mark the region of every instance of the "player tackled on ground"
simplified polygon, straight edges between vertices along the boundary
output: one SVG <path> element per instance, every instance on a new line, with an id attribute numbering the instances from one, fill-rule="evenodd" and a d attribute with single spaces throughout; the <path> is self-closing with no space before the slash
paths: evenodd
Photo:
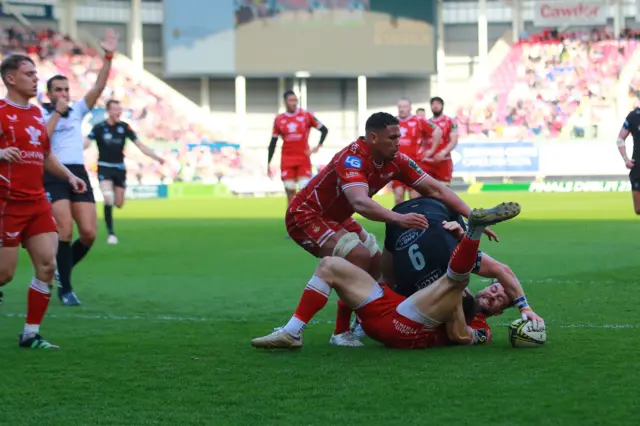
<path id="1" fill-rule="evenodd" d="M 87 148 L 93 139 L 97 142 L 98 152 L 98 176 L 100 183 L 100 187 L 104 200 L 104 218 L 108 233 L 107 244 L 118 244 L 118 239 L 115 234 L 113 222 L 113 207 L 122 208 L 125 200 L 126 180 L 126 170 L 124 160 L 124 151 L 127 138 L 145 155 L 164 165 L 164 160 L 155 154 L 153 150 L 141 142 L 129 124 L 120 120 L 122 113 L 122 108 L 119 102 L 115 100 L 109 100 L 106 105 L 108 119 L 95 125 L 85 140 L 84 148 Z"/>
<path id="2" fill-rule="evenodd" d="M 466 225 L 459 214 L 452 212 L 436 199 L 422 197 L 407 201 L 394 207 L 393 211 L 404 214 L 415 213 L 424 215 L 429 220 L 429 228 L 422 230 L 407 230 L 391 224 L 386 225 L 385 243 L 381 261 L 382 265 L 383 282 L 400 295 L 408 297 L 430 285 L 446 274 L 449 260 L 457 245 L 465 233 Z M 514 272 L 506 265 L 494 259 L 485 253 L 479 252 L 472 273 L 496 281 L 476 295 L 490 297 L 496 290 L 505 291 L 511 300 L 514 300 L 524 319 L 543 321 L 533 311 L 528 303 L 523 289 Z M 483 315 L 479 313 L 477 321 L 484 321 Z M 359 331 L 355 329 L 354 334 L 360 337 Z"/>
<path id="3" fill-rule="evenodd" d="M 2 132 L 0 136 L 0 288 L 12 280 L 17 264 L 20 243 L 27 250 L 34 267 L 34 274 L 28 291 L 26 323 L 18 345 L 27 348 L 58 348 L 40 337 L 39 330 L 49 303 L 56 265 L 56 254 L 58 239 L 51 205 L 46 197 L 43 182 L 44 171 L 68 183 L 74 192 L 81 193 L 86 191 L 86 183 L 58 161 L 51 151 L 44 118 L 40 109 L 29 102 L 37 93 L 37 71 L 34 63 L 28 56 L 12 55 L 5 58 L 0 65 L 0 75 L 8 91 L 7 97 L 0 102 L 0 123 Z"/>
<path id="4" fill-rule="evenodd" d="M 43 105 L 44 116 L 47 121 L 47 129 L 52 145 L 52 151 L 61 162 L 75 174 L 83 179 L 89 190 L 81 194 L 75 193 L 67 181 L 45 172 L 45 188 L 53 209 L 53 213 L 57 223 L 59 235 L 57 262 L 58 297 L 65 306 L 77 306 L 81 304 L 73 290 L 71 279 L 72 270 L 87 254 L 94 242 L 97 229 L 97 220 L 94 195 L 84 163 L 84 136 L 82 130 L 83 119 L 92 109 L 105 89 L 111 68 L 111 62 L 118 43 L 118 33 L 109 29 L 101 45 L 105 52 L 102 66 L 93 88 L 86 93 L 83 98 L 69 107 L 70 95 L 69 81 L 64 75 L 57 75 L 47 80 L 47 95 L 52 103 Z M 78 228 L 79 238 L 72 243 L 74 221 Z"/>
<path id="5" fill-rule="evenodd" d="M 476 261 L 481 237 L 486 226 L 508 220 L 520 214 L 520 206 L 515 203 L 505 203 L 491 209 L 474 209 L 470 214 L 468 231 L 454 251 L 449 263 L 447 274 L 425 288 L 406 298 L 380 285 L 365 272 L 342 259 L 335 257 L 323 258 L 304 291 L 314 300 L 312 316 L 326 305 L 331 290 L 335 289 L 341 300 L 356 312 L 368 336 L 390 347 L 411 349 L 433 347 L 448 344 L 462 344 L 467 345 L 485 343 L 491 339 L 491 333 L 485 328 L 473 329 L 466 322 L 478 309 L 487 315 L 496 314 L 512 304 L 507 294 L 497 288 L 491 298 L 486 295 L 469 298 L 466 291 L 471 271 Z M 298 328 L 287 326 L 264 337 L 254 339 L 251 343 L 253 347 L 295 349 L 302 347 L 302 333 L 304 325 Z"/>
<path id="6" fill-rule="evenodd" d="M 298 107 L 298 100 L 296 94 L 292 91 L 288 91 L 283 94 L 286 106 L 286 111 L 275 118 L 272 136 L 268 150 L 268 161 L 267 166 L 269 178 L 272 176 L 270 166 L 276 147 L 278 138 L 282 136 L 283 142 L 281 156 L 281 176 L 287 196 L 287 202 L 291 202 L 297 191 L 306 185 L 312 175 L 311 155 L 317 153 L 327 137 L 328 129 L 313 114 Z M 310 150 L 309 145 L 309 133 L 313 126 L 321 132 L 321 136 L 317 146 Z"/>
<path id="7" fill-rule="evenodd" d="M 453 162 L 451 157 L 451 153 L 457 145 L 458 141 L 457 125 L 455 119 L 443 114 L 444 100 L 438 96 L 431 99 L 431 108 L 433 116 L 429 121 L 439 127 L 442 132 L 442 137 L 441 141 L 432 140 L 428 148 L 433 152 L 433 156 L 425 156 L 424 160 L 420 165 L 428 173 L 437 180 L 446 184 L 450 184 L 452 180 L 453 170 Z"/>
<path id="8" fill-rule="evenodd" d="M 385 208 L 370 198 L 393 180 L 400 180 L 420 193 L 440 200 L 455 212 L 468 216 L 470 209 L 464 201 L 450 189 L 431 178 L 418 167 L 415 162 L 399 151 L 400 128 L 397 119 L 389 114 L 381 112 L 370 116 L 365 125 L 366 134 L 336 154 L 329 163 L 292 201 L 286 215 L 286 224 L 289 235 L 296 243 L 313 255 L 319 258 L 330 256 L 342 257 L 367 272 L 377 280 L 380 275 L 380 252 L 374 235 L 368 233 L 352 216 L 356 212 L 368 219 L 379 222 L 394 223 L 401 227 L 423 229 L 429 225 L 427 219 L 419 214 L 399 214 Z M 339 303 L 336 328 L 331 340 L 332 344 L 359 346 L 363 345 L 350 332 L 351 309 L 343 303 Z M 295 312 L 288 325 L 289 329 L 298 329 L 308 322 L 315 306 L 313 298 L 304 293 Z M 495 234 L 488 230 L 490 237 L 495 239 Z"/>
<path id="9" fill-rule="evenodd" d="M 640 108 L 637 108 L 628 114 L 619 133 L 617 140 L 617 146 L 626 166 L 630 171 L 629 175 L 631 186 L 635 214 L 640 215 L 640 166 L 635 164 L 636 159 L 640 157 Z M 630 159 L 627 154 L 625 140 L 630 135 L 632 135 L 633 141 L 632 158 Z"/>
<path id="10" fill-rule="evenodd" d="M 441 131 L 438 127 L 422 118 L 411 114 L 412 106 L 410 101 L 406 99 L 400 99 L 397 104 L 398 110 L 398 117 L 401 135 L 400 140 L 400 152 L 406 155 L 417 164 L 420 164 L 423 158 L 428 158 L 433 155 L 442 135 Z M 392 186 L 394 192 L 396 204 L 403 202 L 405 198 L 405 193 L 408 192 L 411 198 L 415 198 L 421 195 L 408 186 L 398 181 L 393 181 Z M 426 142 L 429 139 L 433 140 L 432 148 L 425 150 Z"/>

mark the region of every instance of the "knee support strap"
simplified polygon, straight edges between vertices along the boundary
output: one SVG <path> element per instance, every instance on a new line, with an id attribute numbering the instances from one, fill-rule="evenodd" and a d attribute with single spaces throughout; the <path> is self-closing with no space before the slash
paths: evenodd
<path id="1" fill-rule="evenodd" d="M 369 251 L 371 257 L 375 256 L 376 254 L 380 252 L 379 246 L 377 245 L 377 241 L 375 235 L 368 233 L 367 239 L 363 243 L 364 245 Z"/>
<path id="2" fill-rule="evenodd" d="M 344 259 L 360 242 L 358 234 L 354 233 L 346 233 L 340 238 L 333 251 L 332 255 Z"/>

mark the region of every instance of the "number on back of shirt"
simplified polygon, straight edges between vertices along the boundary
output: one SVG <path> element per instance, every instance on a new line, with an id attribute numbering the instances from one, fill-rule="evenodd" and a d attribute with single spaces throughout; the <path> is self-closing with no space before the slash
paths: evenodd
<path id="1" fill-rule="evenodd" d="M 419 244 L 413 244 L 408 248 L 408 253 L 411 263 L 415 270 L 419 271 L 424 269 L 426 265 L 425 259 L 423 255 L 420 251 Z"/>

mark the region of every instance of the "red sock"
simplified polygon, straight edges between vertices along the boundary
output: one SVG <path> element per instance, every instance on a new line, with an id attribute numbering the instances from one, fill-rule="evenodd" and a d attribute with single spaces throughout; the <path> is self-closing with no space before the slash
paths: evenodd
<path id="1" fill-rule="evenodd" d="M 450 259 L 448 270 L 448 276 L 453 279 L 461 281 L 467 279 L 475 264 L 477 257 L 480 240 L 472 240 L 465 236 L 455 249 Z"/>
<path id="2" fill-rule="evenodd" d="M 336 318 L 336 326 L 334 331 L 334 335 L 341 334 L 350 330 L 350 324 L 352 312 L 352 309 L 345 304 L 341 299 L 337 301 L 338 306 Z"/>
<path id="3" fill-rule="evenodd" d="M 294 316 L 306 324 L 310 321 L 317 312 L 324 308 L 327 302 L 331 290 L 327 283 L 314 276 L 304 290 L 301 298 L 294 314 Z"/>
<path id="4" fill-rule="evenodd" d="M 39 326 L 42 322 L 46 312 L 51 296 L 48 284 L 34 278 L 28 290 L 28 300 L 26 322 L 28 326 Z"/>

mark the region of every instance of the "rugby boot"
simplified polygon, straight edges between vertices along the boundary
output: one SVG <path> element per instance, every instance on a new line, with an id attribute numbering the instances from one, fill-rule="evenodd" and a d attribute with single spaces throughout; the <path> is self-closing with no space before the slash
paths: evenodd
<path id="1" fill-rule="evenodd" d="M 75 294 L 76 293 L 72 291 L 67 293 L 60 295 L 60 299 L 63 305 L 66 306 L 80 306 L 81 304 L 80 300 L 78 298 Z"/>
<path id="2" fill-rule="evenodd" d="M 330 344 L 335 346 L 350 347 L 361 347 L 365 345 L 350 331 L 346 331 L 337 335 L 332 335 L 329 342 Z"/>
<path id="3" fill-rule="evenodd" d="M 512 202 L 505 202 L 507 203 L 502 203 L 492 208 L 486 209 L 482 208 L 472 209 L 472 210 L 469 216 L 469 228 L 480 226 L 486 227 L 509 220 L 519 215 L 521 207 L 518 203 Z"/>
<path id="4" fill-rule="evenodd" d="M 295 336 L 287 332 L 281 328 L 277 328 L 270 334 L 266 336 L 253 339 L 250 344 L 256 348 L 279 349 L 288 349 L 292 350 L 302 348 L 302 336 Z"/>
<path id="5" fill-rule="evenodd" d="M 59 346 L 54 345 L 45 340 L 43 337 L 36 333 L 23 334 L 24 333 L 19 335 L 19 347 L 31 349 L 59 349 Z"/>

